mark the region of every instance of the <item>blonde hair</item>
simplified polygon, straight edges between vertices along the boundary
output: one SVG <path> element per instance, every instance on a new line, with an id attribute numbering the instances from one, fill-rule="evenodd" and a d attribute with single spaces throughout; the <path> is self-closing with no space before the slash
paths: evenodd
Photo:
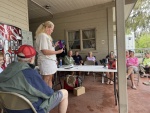
<path id="1" fill-rule="evenodd" d="M 54 25 L 51 21 L 47 21 L 45 22 L 41 24 L 40 24 L 35 33 L 36 35 L 36 36 L 41 33 L 45 33 L 45 31 L 46 27 L 50 27 L 50 28 L 54 27 Z"/>
<path id="2" fill-rule="evenodd" d="M 92 51 L 89 51 L 89 54 L 93 54 Z"/>

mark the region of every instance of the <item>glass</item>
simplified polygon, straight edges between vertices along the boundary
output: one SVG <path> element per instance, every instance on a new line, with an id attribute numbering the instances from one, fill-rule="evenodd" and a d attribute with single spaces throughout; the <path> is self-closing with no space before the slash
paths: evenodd
<path id="1" fill-rule="evenodd" d="M 92 48 L 96 49 L 96 45 L 95 36 L 95 29 L 91 29 L 87 30 L 83 30 L 82 32 L 83 44 L 83 49 Z"/>
<path id="2" fill-rule="evenodd" d="M 80 32 L 78 31 L 70 31 L 69 33 L 68 31 L 68 36 L 69 48 L 72 49 L 80 49 Z"/>

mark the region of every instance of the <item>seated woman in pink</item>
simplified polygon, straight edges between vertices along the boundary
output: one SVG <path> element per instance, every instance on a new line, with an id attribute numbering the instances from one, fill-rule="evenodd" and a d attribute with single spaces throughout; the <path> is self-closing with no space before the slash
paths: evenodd
<path id="1" fill-rule="evenodd" d="M 139 63 L 138 62 L 138 58 L 134 56 L 134 51 L 129 51 L 129 56 L 126 61 L 127 71 L 127 79 L 130 75 L 131 78 L 132 86 L 133 89 L 137 89 L 136 88 L 134 81 L 134 74 L 138 72 L 138 67 Z"/>

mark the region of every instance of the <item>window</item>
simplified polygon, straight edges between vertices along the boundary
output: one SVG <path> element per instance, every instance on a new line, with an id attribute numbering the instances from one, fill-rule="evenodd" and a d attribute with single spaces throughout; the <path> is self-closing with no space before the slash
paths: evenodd
<path id="1" fill-rule="evenodd" d="M 68 33 L 68 40 L 69 48 L 74 49 L 80 49 L 80 31 L 71 31 L 69 32 Z"/>
<path id="2" fill-rule="evenodd" d="M 82 33 L 83 47 L 83 49 L 90 48 L 94 48 L 95 50 L 95 29 L 91 29 L 89 30 L 83 30 Z"/>
<path id="3" fill-rule="evenodd" d="M 67 36 L 68 40 L 68 44 L 70 49 L 96 49 L 96 40 L 95 40 L 96 38 L 95 33 L 95 29 L 84 29 L 82 30 L 70 31 L 66 32 L 68 33 L 68 38 Z"/>

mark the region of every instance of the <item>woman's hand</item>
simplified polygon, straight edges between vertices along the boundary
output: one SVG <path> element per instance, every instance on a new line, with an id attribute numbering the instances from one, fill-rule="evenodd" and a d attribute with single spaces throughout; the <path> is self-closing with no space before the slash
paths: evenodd
<path id="1" fill-rule="evenodd" d="M 58 54 L 63 52 L 64 51 L 63 48 L 59 50 L 58 49 Z"/>

